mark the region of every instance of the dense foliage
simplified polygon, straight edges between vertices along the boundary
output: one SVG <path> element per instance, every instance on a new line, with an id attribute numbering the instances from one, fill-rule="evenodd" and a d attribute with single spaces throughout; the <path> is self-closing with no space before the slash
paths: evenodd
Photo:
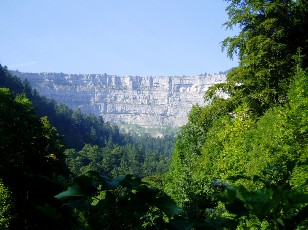
<path id="1" fill-rule="evenodd" d="M 3 184 L 1 180 L 0 182 L 0 205 L 1 203 L 0 210 L 0 228 L 3 229 L 7 229 L 9 226 L 10 222 L 12 218 L 11 214 L 12 204 L 10 193 L 10 192 Z"/>
<path id="2" fill-rule="evenodd" d="M 272 106 L 285 103 L 289 84 L 293 73 L 292 69 L 295 65 L 295 56 L 298 50 L 302 50 L 303 58 L 302 56 L 303 67 L 308 66 L 308 58 L 304 54 L 308 53 L 307 32 L 308 24 L 307 17 L 308 13 L 307 0 L 300 0 L 296 1 L 290 0 L 277 1 L 249 0 L 227 0 L 229 3 L 227 10 L 229 17 L 229 21 L 225 23 L 227 29 L 236 26 L 242 30 L 237 36 L 226 38 L 223 42 L 223 48 L 227 50 L 228 56 L 238 55 L 239 61 L 239 66 L 231 71 L 228 75 L 227 83 L 217 87 L 232 97 L 235 104 L 246 104 L 253 113 L 260 115 Z"/>
<path id="3" fill-rule="evenodd" d="M 63 158 L 63 146 L 60 144 L 58 135 L 50 125 L 45 117 L 41 119 L 36 116 L 34 109 L 30 101 L 26 98 L 22 96 L 13 96 L 7 88 L 0 88 L 0 153 L 0 173 L 2 181 L 1 188 L 3 192 L 1 203 L 2 202 L 3 208 L 10 208 L 11 210 L 6 211 L 6 215 L 12 214 L 5 218 L 12 221 L 11 225 L 13 229 L 45 229 L 47 225 L 53 228 L 63 227 L 68 224 L 63 219 L 66 214 L 61 209 L 62 217 L 50 215 L 60 209 L 60 205 L 54 197 L 54 194 L 62 190 L 61 175 L 65 176 L 66 170 Z"/>
<path id="4" fill-rule="evenodd" d="M 305 0 L 264 1 L 260 0 L 226 0 L 229 2 L 227 27 L 240 26 L 241 32 L 237 36 L 228 38 L 222 43 L 229 56 L 239 55 L 239 65 L 228 73 L 226 82 L 210 88 L 205 97 L 210 102 L 206 107 L 194 106 L 189 116 L 189 121 L 178 134 L 170 168 L 162 179 L 161 174 L 167 170 L 167 158 L 172 148 L 172 137 L 165 139 L 138 138 L 120 134 L 118 128 L 92 116 L 87 116 L 39 96 L 26 82 L 21 83 L 18 79 L 10 75 L 7 69 L 0 66 L 0 88 L 0 103 L 0 227 L 15 229 L 307 229 L 308 224 L 308 75 L 307 4 Z M 64 137 L 65 148 L 57 131 Z"/>
<path id="5" fill-rule="evenodd" d="M 64 202 L 68 202 L 73 209 L 76 216 L 78 216 L 79 226 L 88 229 L 163 229 L 171 227 L 170 219 L 182 210 L 177 207 L 174 201 L 160 190 L 151 188 L 139 178 L 131 175 L 120 177 L 113 179 L 104 176 L 100 176 L 97 172 L 89 172 L 85 175 L 75 178 L 74 184 L 65 191 L 55 196 Z M 171 224 L 178 224 L 174 222 Z"/>
<path id="6" fill-rule="evenodd" d="M 88 171 L 94 170 L 98 172 L 102 175 L 106 175 L 116 177 L 122 175 L 130 174 L 143 177 L 155 174 L 160 174 L 167 171 L 168 165 L 166 157 L 156 152 L 142 152 L 136 148 L 133 144 L 122 146 L 117 145 L 115 146 L 109 146 L 102 148 L 98 146 L 85 145 L 83 149 L 79 151 L 72 149 L 67 149 L 65 152 L 67 165 L 74 176 L 85 174 Z"/>
<path id="7" fill-rule="evenodd" d="M 307 155 L 307 97 L 308 82 L 307 63 L 307 34 L 304 28 L 307 28 L 307 1 L 286 1 L 232 0 L 227 9 L 230 20 L 226 23 L 227 27 L 239 26 L 241 31 L 238 35 L 224 40 L 223 47 L 227 49 L 229 56 L 236 54 L 239 58 L 239 66 L 231 70 L 227 77 L 226 83 L 219 84 L 210 88 L 205 97 L 211 102 L 205 107 L 195 106 L 191 111 L 188 124 L 183 127 L 177 139 L 170 170 L 166 176 L 166 192 L 174 198 L 181 207 L 190 211 L 186 219 L 202 222 L 223 217 L 227 219 L 229 228 L 290 229 L 307 227 L 307 180 L 308 176 Z M 226 190 L 225 196 L 221 197 L 221 190 Z"/>

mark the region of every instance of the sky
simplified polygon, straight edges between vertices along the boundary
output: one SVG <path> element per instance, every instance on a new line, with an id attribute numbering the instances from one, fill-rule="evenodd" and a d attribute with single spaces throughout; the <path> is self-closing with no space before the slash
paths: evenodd
<path id="1" fill-rule="evenodd" d="M 237 31 L 227 30 L 223 25 L 228 19 L 225 9 L 228 4 L 222 0 L 86 0 L 2 0 L 0 11 L 0 65 L 5 65 L 10 69 L 25 72 L 52 72 L 96 74 L 152 76 L 168 76 L 197 75 L 207 73 L 216 73 L 230 69 L 238 64 L 238 59 L 231 60 L 221 49 L 221 43 L 226 37 L 236 35 Z"/>

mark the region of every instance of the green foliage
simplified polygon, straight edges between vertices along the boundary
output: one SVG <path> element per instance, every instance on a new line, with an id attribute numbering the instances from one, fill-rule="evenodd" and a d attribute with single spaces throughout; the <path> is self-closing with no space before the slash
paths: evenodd
<path id="1" fill-rule="evenodd" d="M 0 228 L 3 229 L 8 229 L 11 221 L 12 219 L 12 215 L 11 211 L 12 207 L 12 200 L 10 192 L 4 185 L 0 179 Z"/>
<path id="2" fill-rule="evenodd" d="M 1 175 L 11 191 L 14 199 L 14 218 L 12 222 L 12 228 L 20 228 L 26 222 L 25 228 L 56 228 L 74 225 L 74 217 L 69 224 L 66 209 L 61 209 L 51 195 L 58 192 L 66 181 L 58 175 L 67 175 L 66 162 L 74 176 L 86 174 L 89 170 L 96 170 L 102 175 L 109 175 L 116 176 L 130 173 L 142 176 L 149 176 L 155 174 L 161 174 L 167 170 L 167 160 L 173 148 L 173 137 L 162 138 L 139 138 L 121 134 L 116 126 L 104 122 L 102 118 L 81 114 L 80 110 L 74 111 L 38 95 L 36 91 L 31 89 L 27 81 L 21 83 L 19 79 L 11 76 L 7 68 L 0 66 L 0 85 L 12 87 L 14 94 L 12 94 L 6 89 L 1 89 L 0 137 L 0 146 L 1 150 L 0 159 L 0 171 Z M 73 216 L 84 221 L 85 227 L 87 223 L 85 214 L 77 211 L 73 211 Z M 156 214 L 162 212 L 152 207 L 147 214 L 150 218 L 152 212 Z M 62 138 L 67 145 L 78 149 L 67 149 L 63 155 L 64 148 Z M 43 116 L 39 119 L 36 114 Z"/>
<path id="3" fill-rule="evenodd" d="M 192 190 L 195 193 L 204 193 L 204 184 L 211 184 L 211 181 L 205 181 L 202 175 L 208 173 L 205 171 L 201 174 L 196 173 L 197 168 L 203 167 L 202 170 L 206 170 L 200 163 L 199 159 L 201 155 L 203 145 L 206 138 L 206 133 L 208 132 L 219 117 L 229 113 L 229 112 L 232 107 L 232 103 L 225 99 L 217 98 L 212 101 L 210 105 L 203 108 L 199 106 L 194 106 L 189 116 L 189 121 L 181 130 L 177 137 L 175 151 L 174 151 L 171 164 L 170 169 L 165 178 L 166 185 L 165 190 L 170 195 L 177 201 L 180 206 L 182 202 L 188 201 L 188 195 Z"/>
<path id="4" fill-rule="evenodd" d="M 36 115 L 33 107 L 30 101 L 26 98 L 22 96 L 13 96 L 7 88 L 0 88 L 0 174 L 3 182 L 10 191 L 13 202 L 12 212 L 14 214 L 10 225 L 12 229 L 31 228 L 51 229 L 63 224 L 63 216 L 59 216 L 61 212 L 52 195 L 57 192 L 61 187 L 62 182 L 58 182 L 58 177 L 61 173 L 66 171 L 62 161 L 58 160 L 62 158 L 61 146 L 54 128 L 50 126 L 46 118 L 40 120 Z M 54 215 L 57 211 L 59 215 Z"/>
<path id="5" fill-rule="evenodd" d="M 255 191 L 249 191 L 242 186 L 237 187 L 228 187 L 222 195 L 222 201 L 224 201 L 226 209 L 230 212 L 236 215 L 238 224 L 246 228 L 255 224 L 255 227 L 262 228 L 262 226 L 266 225 L 266 229 L 295 229 L 298 227 L 304 227 L 308 216 L 307 213 L 308 206 L 302 206 L 308 203 L 308 194 L 300 192 L 287 190 L 279 188 L 271 189 L 262 189 Z M 247 217 L 249 218 L 242 218 Z"/>
<path id="6" fill-rule="evenodd" d="M 307 34 L 302 29 L 307 23 L 307 10 L 305 1 L 262 1 L 230 0 L 227 9 L 230 21 L 224 24 L 228 27 L 238 26 L 242 29 L 239 35 L 225 40 L 223 46 L 231 57 L 236 53 L 239 57 L 239 65 L 228 74 L 226 83 L 219 84 L 210 88 L 205 97 L 209 105 L 202 107 L 193 107 L 187 124 L 181 131 L 177 138 L 170 169 L 165 178 L 165 190 L 184 210 L 184 216 L 188 222 L 201 224 L 209 220 L 212 224 L 217 220 L 230 228 L 253 228 L 257 229 L 280 228 L 307 228 L 305 212 L 307 205 L 307 200 L 299 198 L 307 195 L 307 126 L 307 91 L 308 73 L 301 68 L 307 68 Z M 219 195 L 224 187 L 228 188 L 227 196 L 222 199 Z M 265 216 L 261 216 L 263 208 Z"/>
<path id="7" fill-rule="evenodd" d="M 299 94 L 298 91 L 306 92 L 305 83 L 308 80 L 307 73 L 299 72 L 296 76 L 289 93 L 289 103 L 284 106 L 271 109 L 256 121 L 250 118 L 247 113 L 243 116 L 237 115 L 222 131 L 226 133 L 221 139 L 223 150 L 216 153 L 216 159 L 221 159 L 213 163 L 213 167 L 220 178 L 226 180 L 229 175 L 241 175 L 251 179 L 239 179 L 239 182 L 254 187 L 269 187 L 279 185 L 284 187 L 293 186 L 299 187 L 304 186 L 305 182 L 304 178 L 308 176 L 306 162 L 302 160 L 307 157 L 307 143 L 303 139 L 307 140 L 306 136 L 308 131 L 302 128 L 307 126 L 307 121 L 304 117 L 307 109 L 307 94 Z M 213 155 L 213 152 L 209 152 L 206 143 L 204 149 L 204 156 Z M 261 184 L 253 179 L 256 174 L 264 180 Z M 297 100 L 291 99 L 296 93 Z M 298 178 L 296 184 L 293 178 Z"/>
<path id="8" fill-rule="evenodd" d="M 225 23 L 226 28 L 239 27 L 242 31 L 236 36 L 226 38 L 223 42 L 223 48 L 227 50 L 228 56 L 238 55 L 240 61 L 239 66 L 231 70 L 227 77 L 227 83 L 216 87 L 229 94 L 238 103 L 243 103 L 248 105 L 249 109 L 255 113 L 260 114 L 272 106 L 284 103 L 286 99 L 286 96 L 294 64 L 294 56 L 300 47 L 303 51 L 305 55 L 308 51 L 307 34 L 303 29 L 307 24 L 307 20 L 301 20 L 307 17 L 307 5 L 306 1 L 294 1 L 290 0 L 284 1 L 235 0 L 226 0 L 230 3 L 227 9 L 229 21 Z M 304 56 L 302 68 L 308 67 L 307 57 Z"/>
<path id="9" fill-rule="evenodd" d="M 241 205 L 251 206 L 248 200 L 236 199 L 234 204 L 229 199 L 226 203 L 227 210 L 238 215 L 242 222 L 237 224 L 249 225 L 254 223 L 257 227 L 270 225 L 277 229 L 287 226 L 300 226 L 302 221 L 307 217 L 304 215 L 308 202 L 304 199 L 295 200 L 299 195 L 305 197 L 308 191 L 307 182 L 308 175 L 307 160 L 307 119 L 305 119 L 307 111 L 307 87 L 308 73 L 300 70 L 295 76 L 288 94 L 288 104 L 267 110 L 263 116 L 257 118 L 246 108 L 237 108 L 233 114 L 222 116 L 215 121 L 212 126 L 204 136 L 204 141 L 200 154 L 194 160 L 189 182 L 190 184 L 199 183 L 199 186 L 191 187 L 185 191 L 186 200 L 194 200 L 197 195 L 203 200 L 217 201 L 216 191 L 211 192 L 210 182 L 217 181 L 224 181 L 228 184 L 240 186 L 240 189 L 248 189 L 252 191 L 246 195 L 263 207 L 267 207 L 271 214 L 261 217 L 255 208 L 242 216 L 238 214 L 243 211 Z M 173 196 L 177 200 L 177 194 L 183 197 L 179 188 Z M 269 192 L 275 194 L 275 199 L 265 198 L 270 196 Z M 173 155 L 173 165 L 177 162 L 177 155 Z M 219 203 L 214 203 L 215 209 L 219 210 Z M 232 203 L 232 207 L 228 207 L 228 201 Z M 210 207 L 204 207 L 200 210 L 205 210 Z M 198 220 L 205 219 L 201 215 Z M 256 221 L 249 221 L 250 217 Z M 257 200 L 263 200 L 263 204 Z M 235 195 L 240 197 L 241 193 Z"/>
<path id="10" fill-rule="evenodd" d="M 4 212 L 10 209 L 16 210 L 11 223 L 12 228 L 51 229 L 74 227 L 84 229 L 306 229 L 308 225 L 307 219 L 308 199 L 308 135 L 308 74 L 306 69 L 308 65 L 307 4 L 305 0 L 292 1 L 226 0 L 230 3 L 228 8 L 229 20 L 225 25 L 229 28 L 238 25 L 241 29 L 239 35 L 224 39 L 223 44 L 229 56 L 239 55 L 239 65 L 228 73 L 226 82 L 211 87 L 204 97 L 210 103 L 205 107 L 194 106 L 189 116 L 189 121 L 178 134 L 169 172 L 162 178 L 160 174 L 167 170 L 166 161 L 172 148 L 172 139 L 143 139 L 120 134 L 118 127 L 105 123 L 102 119 L 83 115 L 80 110 L 72 111 L 66 107 L 40 97 L 29 85 L 27 81 L 22 83 L 8 73 L 7 68 L 0 68 L 0 86 L 12 87 L 13 93 L 26 95 L 34 102 L 37 114 L 44 116 L 49 115 L 50 124 L 45 116 L 39 120 L 30 101 L 23 96 L 14 96 L 6 89 L 0 89 L 0 172 L 4 183 L 12 193 L 8 196 L 6 188 L 0 187 L 3 191 L 0 196 L 6 203 L 13 197 L 13 207 L 4 206 Z M 58 171 L 65 172 L 64 165 L 63 148 L 57 130 L 65 136 L 65 140 L 72 149 L 65 150 L 66 162 L 74 177 L 70 186 L 60 189 L 63 184 L 57 180 Z M 76 224 L 65 221 L 66 214 L 58 205 L 56 198 L 72 211 L 72 215 L 77 219 Z M 128 173 L 147 177 L 143 179 L 131 175 L 116 177 Z M 161 189 L 150 188 L 148 184 L 154 185 Z M 172 199 L 162 191 L 163 186 Z M 3 218 L 9 222 L 10 215 Z M 58 193 L 55 198 L 50 196 Z M 56 130 L 51 124 L 56 124 Z"/>
<path id="11" fill-rule="evenodd" d="M 153 152 L 145 153 L 137 149 L 135 145 L 116 146 L 100 148 L 99 146 L 85 145 L 83 149 L 79 151 L 72 149 L 65 150 L 66 160 L 67 165 L 73 175 L 78 176 L 82 175 L 89 171 L 97 171 L 101 175 L 106 175 L 116 177 L 121 175 L 132 174 L 143 177 L 166 172 L 168 165 L 167 159 L 157 153 Z"/>
<path id="12" fill-rule="evenodd" d="M 75 178 L 74 184 L 65 191 L 57 195 L 57 198 L 62 200 L 71 207 L 75 208 L 87 219 L 81 225 L 86 223 L 88 229 L 139 229 L 150 228 L 159 229 L 166 228 L 170 219 L 181 212 L 181 211 L 171 199 L 160 191 L 156 189 L 148 188 L 144 182 L 142 182 L 140 178 L 129 175 L 113 179 L 99 176 L 96 172 L 89 172 L 88 174 Z"/>

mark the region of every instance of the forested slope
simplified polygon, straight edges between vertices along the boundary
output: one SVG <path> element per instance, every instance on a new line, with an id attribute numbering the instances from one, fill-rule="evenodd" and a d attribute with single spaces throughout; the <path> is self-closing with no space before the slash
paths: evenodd
<path id="1" fill-rule="evenodd" d="M 12 95 L 8 89 L 4 88 L 0 88 L 0 161 L 1 205 L 0 228 L 5 230 L 8 225 L 13 229 L 45 229 L 68 228 L 69 224 L 65 219 L 69 217 L 69 213 L 64 209 L 60 209 L 60 203 L 54 198 L 54 194 L 59 192 L 65 188 L 62 182 L 64 177 L 69 174 L 65 166 L 63 151 L 64 149 L 55 130 L 49 123 L 45 116 L 42 120 L 36 116 L 34 109 L 30 101 L 26 97 Z"/>
<path id="2" fill-rule="evenodd" d="M 226 27 L 239 26 L 241 30 L 239 35 L 225 39 L 223 45 L 229 56 L 238 55 L 240 64 L 228 73 L 226 82 L 210 88 L 205 97 L 210 102 L 206 107 L 194 106 L 189 116 L 189 120 L 177 137 L 170 168 L 163 177 L 151 174 L 164 171 L 155 167 L 164 163 L 153 165 L 154 159 L 165 160 L 155 153 L 142 155 L 142 149 L 148 149 L 147 140 L 139 139 L 146 144 L 134 144 L 120 137 L 115 129 L 100 140 L 95 125 L 89 132 L 89 138 L 96 137 L 97 144 L 84 138 L 78 149 L 65 149 L 56 130 L 49 122 L 47 117 L 38 118 L 30 101 L 26 98 L 28 86 L 26 82 L 15 88 L 11 86 L 17 79 L 11 76 L 3 81 L 15 95 L 7 89 L 0 88 L 0 137 L 1 142 L 0 169 L 0 200 L 3 204 L 0 209 L 0 228 L 9 226 L 13 229 L 308 229 L 308 223 L 308 42 L 307 27 L 308 6 L 305 0 L 291 1 L 228 0 L 229 6 L 227 10 L 229 17 Z M 76 110 L 73 125 L 86 118 Z M 7 76 L 7 68 L 0 68 L 2 76 Z M 127 173 L 148 176 L 143 179 L 134 175 L 123 175 Z M 96 120 L 92 124 L 110 125 Z M 228 97 L 219 97 L 222 92 Z M 30 98 L 36 94 L 32 90 Z"/>

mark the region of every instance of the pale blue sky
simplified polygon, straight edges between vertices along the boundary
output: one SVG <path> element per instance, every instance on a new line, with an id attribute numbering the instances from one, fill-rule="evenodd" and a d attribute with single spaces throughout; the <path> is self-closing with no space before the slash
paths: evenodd
<path id="1" fill-rule="evenodd" d="M 138 75 L 142 76 L 153 75 L 195 75 L 203 73 L 213 73 L 226 70 L 237 65 L 237 60 L 231 61 L 221 49 L 220 42 L 229 35 L 234 35 L 237 31 L 226 31 L 222 25 L 227 19 L 226 2 L 222 0 L 66 0 L 2 0 L 0 11 L 0 26 L 1 30 L 0 43 L 0 64 L 8 66 L 9 69 L 16 69 L 27 72 L 99 73 L 122 75 Z"/>

